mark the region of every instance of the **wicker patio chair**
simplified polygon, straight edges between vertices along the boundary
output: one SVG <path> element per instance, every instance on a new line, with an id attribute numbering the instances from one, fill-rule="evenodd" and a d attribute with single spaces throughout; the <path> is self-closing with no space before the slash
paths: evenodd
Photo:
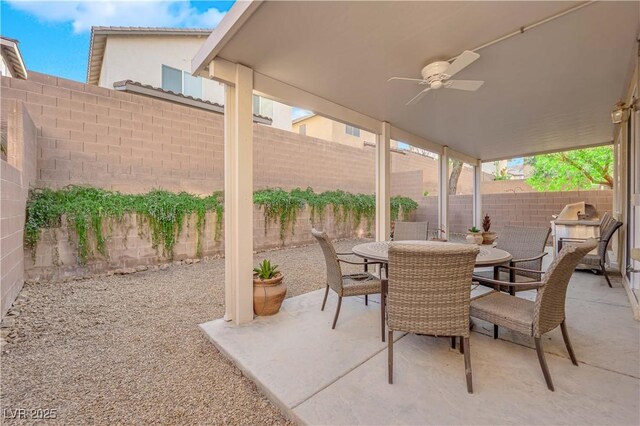
<path id="1" fill-rule="evenodd" d="M 325 307 L 330 287 L 338 296 L 338 302 L 332 326 L 332 329 L 335 329 L 339 314 L 343 297 L 352 296 L 365 296 L 365 304 L 368 304 L 368 295 L 381 293 L 381 279 L 367 272 L 343 275 L 340 262 L 356 265 L 365 265 L 380 264 L 380 262 L 357 262 L 344 259 L 337 257 L 340 255 L 348 255 L 353 253 L 337 253 L 333 245 L 325 232 L 312 229 L 312 235 L 316 238 L 320 245 L 323 252 L 326 264 L 327 276 L 325 293 L 321 309 L 323 311 Z M 385 338 L 384 331 L 384 312 L 381 306 L 382 338 L 383 342 Z"/>
<path id="2" fill-rule="evenodd" d="M 581 263 L 582 264 L 590 268 L 595 272 L 602 274 L 605 278 L 608 285 L 611 289 L 612 285 L 606 268 L 607 260 L 607 248 L 614 234 L 623 224 L 605 213 L 600 225 L 600 237 L 596 240 L 598 240 L 597 254 L 587 254 Z M 559 246 L 561 247 L 565 244 L 573 244 L 584 241 L 583 239 L 569 238 L 563 238 L 559 240 Z"/>
<path id="3" fill-rule="evenodd" d="M 545 358 L 541 339 L 542 335 L 560 326 L 566 347 L 573 364 L 577 366 L 578 364 L 570 342 L 565 323 L 565 303 L 566 293 L 569 281 L 576 267 L 582 260 L 585 255 L 596 247 L 598 243 L 594 238 L 585 242 L 574 245 L 565 246 L 548 268 L 541 281 L 532 284 L 537 288 L 536 300 L 532 301 L 506 294 L 495 290 L 473 299 L 471 303 L 471 316 L 533 337 L 538 357 L 547 386 L 552 392 L 554 388 Z M 533 285 L 530 283 L 511 283 L 483 278 L 474 277 L 474 279 L 488 285 L 506 285 L 510 286 Z"/>
<path id="4" fill-rule="evenodd" d="M 529 270 L 538 271 L 542 269 L 542 259 L 546 255 L 545 248 L 548 237 L 551 231 L 549 227 L 526 227 L 506 226 L 499 235 L 497 241 L 496 248 L 507 251 L 514 257 L 507 265 L 494 266 L 493 279 L 512 282 L 526 283 L 539 281 L 541 277 L 540 273 L 524 271 Z M 517 291 L 531 290 L 532 287 L 523 286 L 519 288 L 509 287 L 502 287 L 501 290 L 508 291 L 513 294 Z M 492 277 L 486 273 L 478 273 L 475 275 L 490 278 Z"/>
<path id="5" fill-rule="evenodd" d="M 428 232 L 428 222 L 396 222 L 395 225 L 393 235 L 393 241 L 421 240 L 426 240 Z"/>
<path id="6" fill-rule="evenodd" d="M 387 296 L 381 299 L 386 309 L 388 330 L 388 378 L 390 385 L 393 381 L 393 330 L 438 336 L 450 336 L 455 345 L 455 337 L 460 337 L 461 349 L 464 353 L 466 379 L 468 392 L 472 394 L 472 376 L 470 360 L 469 335 L 469 308 L 473 269 L 480 249 L 475 245 L 452 244 L 414 245 L 399 242 L 390 244 L 389 253 L 389 278 L 382 283 Z"/>

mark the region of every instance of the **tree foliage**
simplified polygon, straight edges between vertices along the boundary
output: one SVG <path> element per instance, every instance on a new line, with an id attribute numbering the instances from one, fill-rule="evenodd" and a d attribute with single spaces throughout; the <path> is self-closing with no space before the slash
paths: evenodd
<path id="1" fill-rule="evenodd" d="M 449 195 L 456 195 L 459 178 L 461 174 L 463 166 L 463 161 L 455 159 L 450 159 L 449 161 L 450 173 L 448 185 L 449 187 Z"/>
<path id="2" fill-rule="evenodd" d="M 526 181 L 535 189 L 539 191 L 552 191 L 588 189 L 598 186 L 613 187 L 613 178 L 612 174 L 613 164 L 613 147 L 608 145 L 599 147 L 547 154 L 531 157 L 526 160 L 526 164 L 532 167 L 532 174 Z"/>

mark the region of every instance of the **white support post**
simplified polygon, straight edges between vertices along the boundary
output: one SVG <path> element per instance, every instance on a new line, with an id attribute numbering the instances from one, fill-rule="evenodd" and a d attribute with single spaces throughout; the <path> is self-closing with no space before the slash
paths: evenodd
<path id="1" fill-rule="evenodd" d="M 438 200 L 439 206 L 439 222 L 438 227 L 445 231 L 444 238 L 448 238 L 449 227 L 448 218 L 449 196 L 449 189 L 448 185 L 449 179 L 449 169 L 448 165 L 449 157 L 448 147 L 445 146 L 442 153 L 439 158 L 440 159 L 439 168 L 439 196 Z"/>
<path id="2" fill-rule="evenodd" d="M 381 132 L 378 136 L 376 147 L 376 241 L 384 241 L 388 239 L 390 235 L 390 136 L 391 130 L 389 122 L 383 122 Z"/>
<path id="3" fill-rule="evenodd" d="M 474 165 L 474 174 L 473 187 L 474 191 L 473 202 L 473 225 L 480 229 L 483 220 L 482 203 L 481 187 L 482 183 L 482 163 L 479 159 L 476 165 Z"/>
<path id="4" fill-rule="evenodd" d="M 225 306 L 225 319 L 239 325 L 253 320 L 253 285 L 252 281 L 253 257 L 253 118 L 252 105 L 253 83 L 253 70 L 241 65 L 236 65 L 235 74 L 235 87 L 227 84 L 225 94 L 224 134 L 225 182 Z"/>

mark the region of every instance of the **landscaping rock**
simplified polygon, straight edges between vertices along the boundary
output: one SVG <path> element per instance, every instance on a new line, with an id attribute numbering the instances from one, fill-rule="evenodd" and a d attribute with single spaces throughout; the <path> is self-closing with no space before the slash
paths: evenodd
<path id="1" fill-rule="evenodd" d="M 0 328 L 10 328 L 14 326 L 15 324 L 15 319 L 7 316 L 7 317 L 4 318 L 0 324 Z"/>
<path id="2" fill-rule="evenodd" d="M 2 390 L 0 402 L 1 407 L 43 407 L 57 409 L 60 423 L 69 424 L 240 424 L 247 425 L 290 424 L 250 381 L 207 340 L 196 325 L 224 315 L 224 258 L 217 257 L 199 266 L 176 264 L 170 268 L 168 263 L 156 266 L 163 274 L 134 274 L 136 268 L 122 268 L 117 276 L 109 276 L 65 283 L 27 284 L 20 295 L 28 295 L 28 301 L 20 306 L 20 316 L 7 316 L 1 323 L 0 337 L 2 373 Z M 282 266 L 290 297 L 325 287 L 326 275 L 322 252 L 317 244 L 296 249 L 271 251 L 267 257 Z M 339 242 L 335 249 L 346 252 L 360 240 Z M 360 272 L 360 267 L 349 265 L 344 268 L 344 273 Z M 262 253 L 255 257 L 256 263 L 266 256 Z"/>
<path id="3" fill-rule="evenodd" d="M 147 271 L 149 269 L 148 266 L 142 265 L 138 266 L 134 269 L 138 272 L 140 272 Z"/>

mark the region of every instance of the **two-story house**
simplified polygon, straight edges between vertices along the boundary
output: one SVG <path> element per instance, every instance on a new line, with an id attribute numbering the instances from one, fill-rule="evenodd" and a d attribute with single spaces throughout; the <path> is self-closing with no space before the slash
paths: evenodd
<path id="1" fill-rule="evenodd" d="M 157 28 L 150 27 L 92 27 L 87 74 L 87 83 L 114 90 L 114 84 L 120 84 L 121 91 L 123 83 L 128 81 L 174 93 L 182 94 L 195 99 L 219 105 L 224 105 L 224 90 L 222 85 L 212 80 L 190 75 L 191 60 L 211 31 L 210 29 Z M 286 130 L 291 130 L 291 107 L 254 95 L 254 114 L 270 119 L 262 123 Z M 147 95 L 153 95 L 154 91 L 147 91 Z"/>

